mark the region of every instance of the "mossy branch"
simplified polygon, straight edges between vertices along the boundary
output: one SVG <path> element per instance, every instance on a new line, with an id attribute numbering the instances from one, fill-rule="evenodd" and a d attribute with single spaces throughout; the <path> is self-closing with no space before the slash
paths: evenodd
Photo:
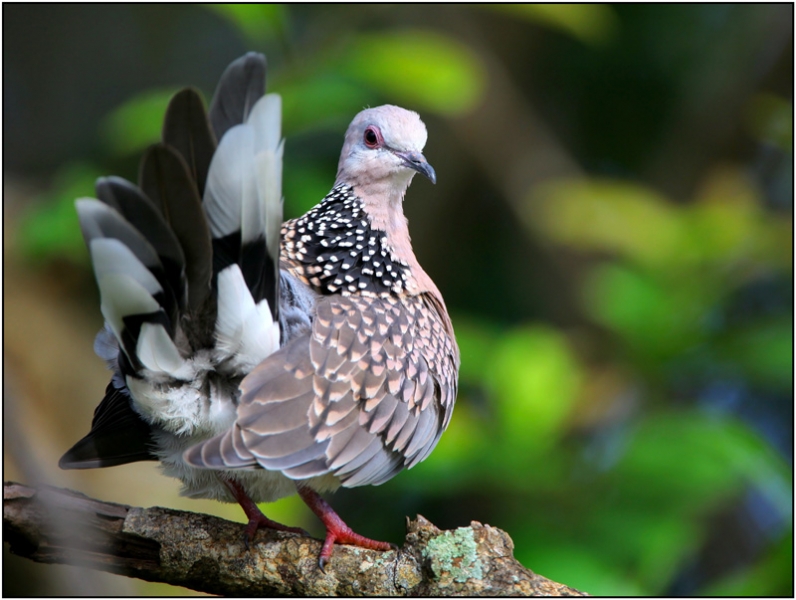
<path id="1" fill-rule="evenodd" d="M 38 562 L 77 565 L 156 582 L 163 582 L 213 594 L 234 596 L 265 595 L 328 596 L 557 595 L 585 595 L 578 591 L 540 576 L 519 564 L 512 554 L 513 542 L 504 531 L 476 522 L 465 528 L 442 532 L 421 516 L 408 522 L 406 542 L 399 551 L 380 552 L 338 545 L 325 573 L 318 568 L 317 557 L 322 542 L 311 538 L 276 531 L 259 532 L 257 540 L 248 551 L 241 540 L 241 525 L 212 516 L 160 508 L 139 508 L 99 501 L 70 490 L 48 487 L 34 488 L 7 481 L 4 485 L 3 534 L 13 553 Z"/>

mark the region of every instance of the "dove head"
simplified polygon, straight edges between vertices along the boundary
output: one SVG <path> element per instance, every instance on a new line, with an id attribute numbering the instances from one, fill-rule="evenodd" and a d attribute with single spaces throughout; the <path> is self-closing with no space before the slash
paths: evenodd
<path id="1" fill-rule="evenodd" d="M 436 177 L 434 170 L 422 154 L 427 138 L 427 129 L 417 113 L 392 105 L 385 105 L 360 111 L 347 130 L 339 164 L 336 184 L 344 183 L 355 186 L 359 192 L 367 196 L 386 193 L 389 198 L 400 202 L 414 174 L 418 171 L 435 183 Z"/>

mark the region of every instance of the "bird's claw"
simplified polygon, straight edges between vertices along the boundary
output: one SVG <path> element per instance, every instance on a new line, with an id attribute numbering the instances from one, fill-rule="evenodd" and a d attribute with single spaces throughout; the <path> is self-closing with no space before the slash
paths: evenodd
<path id="1" fill-rule="evenodd" d="M 384 551 L 394 550 L 398 552 L 398 546 L 394 544 L 370 539 L 356 533 L 345 525 L 344 528 L 328 528 L 326 537 L 323 544 L 319 557 L 318 562 L 319 567 L 323 573 L 326 573 L 325 568 L 331 558 L 333 550 L 335 544 L 346 544 L 368 549 Z"/>
<path id="2" fill-rule="evenodd" d="M 242 541 L 247 551 L 249 550 L 252 543 L 257 532 L 260 528 L 267 528 L 273 530 L 291 533 L 305 537 L 310 537 L 310 534 L 302 528 L 286 526 L 271 520 L 262 515 L 251 518 L 245 527 L 242 537 Z"/>

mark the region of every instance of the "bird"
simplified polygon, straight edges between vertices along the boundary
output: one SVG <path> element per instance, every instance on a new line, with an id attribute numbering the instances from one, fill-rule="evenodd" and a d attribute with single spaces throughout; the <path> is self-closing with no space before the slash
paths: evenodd
<path id="1" fill-rule="evenodd" d="M 450 422 L 456 397 L 460 355 L 442 293 L 419 264 L 412 248 L 402 202 L 413 176 L 419 173 L 436 184 L 436 173 L 422 153 L 428 130 L 417 113 L 391 104 L 362 110 L 348 126 L 332 190 L 303 216 L 283 222 L 281 98 L 265 92 L 266 58 L 252 51 L 232 62 L 222 74 L 208 110 L 198 90 L 186 87 L 172 98 L 165 113 L 161 139 L 142 156 L 137 185 L 114 175 L 97 180 L 95 198 L 78 198 L 76 208 L 98 285 L 105 324 L 95 339 L 95 351 L 113 373 L 102 401 L 95 410 L 90 432 L 63 455 L 58 465 L 64 469 L 100 468 L 157 459 L 164 474 L 182 481 L 181 495 L 239 503 L 247 517 L 243 538 L 248 547 L 260 527 L 305 534 L 267 518 L 257 505 L 297 493 L 327 528 L 318 563 L 323 570 L 338 543 L 388 551 L 394 545 L 364 537 L 348 527 L 321 494 L 345 487 L 382 484 L 428 457 Z"/>

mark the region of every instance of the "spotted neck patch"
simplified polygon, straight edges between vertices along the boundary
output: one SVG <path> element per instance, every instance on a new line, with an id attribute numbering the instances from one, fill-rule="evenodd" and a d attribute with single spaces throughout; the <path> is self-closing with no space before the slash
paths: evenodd
<path id="1" fill-rule="evenodd" d="M 393 257 L 393 251 L 387 242 L 385 232 L 372 228 L 361 199 L 355 195 L 351 186 L 339 184 L 320 203 L 303 216 L 284 223 L 282 230 L 282 241 L 283 260 L 289 264 L 295 275 L 301 277 L 323 294 L 399 294 L 405 290 L 411 274 L 407 262 Z"/>

